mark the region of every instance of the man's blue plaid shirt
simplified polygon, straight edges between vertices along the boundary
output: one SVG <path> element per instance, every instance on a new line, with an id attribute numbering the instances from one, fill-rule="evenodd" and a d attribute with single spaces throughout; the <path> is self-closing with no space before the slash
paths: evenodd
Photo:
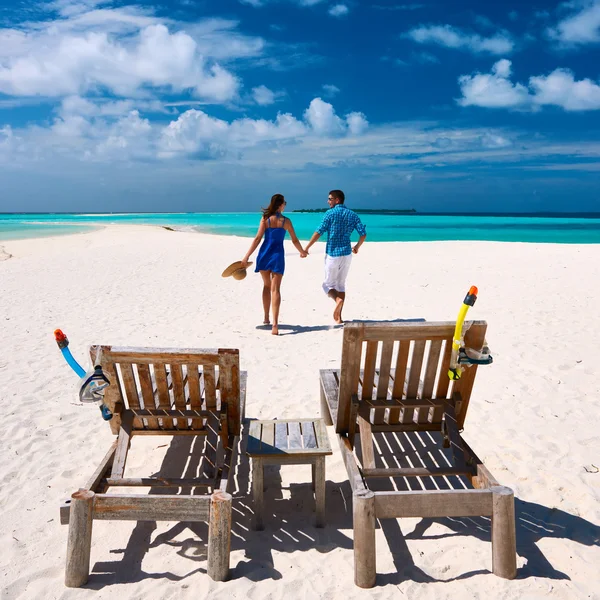
<path id="1" fill-rule="evenodd" d="M 366 235 L 366 228 L 356 213 L 346 207 L 341 203 L 326 212 L 321 223 L 316 231 L 321 235 L 327 231 L 328 237 L 326 247 L 326 254 L 333 257 L 345 256 L 352 253 L 350 237 L 355 228 L 360 236 Z"/>

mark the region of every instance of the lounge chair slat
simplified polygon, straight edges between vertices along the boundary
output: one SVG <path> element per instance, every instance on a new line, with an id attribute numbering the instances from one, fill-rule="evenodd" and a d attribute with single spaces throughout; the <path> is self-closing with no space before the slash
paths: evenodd
<path id="1" fill-rule="evenodd" d="M 447 375 L 450 364 L 452 345 L 452 339 L 446 341 L 443 353 L 440 375 L 435 395 L 436 398 L 447 398 L 451 382 Z"/>
<path id="2" fill-rule="evenodd" d="M 413 346 L 413 353 L 410 368 L 409 378 L 406 393 L 407 397 L 417 397 L 419 388 L 421 372 L 424 355 L 426 340 L 415 340 Z"/>
<path id="3" fill-rule="evenodd" d="M 174 408 L 184 411 L 186 408 L 186 400 L 184 392 L 182 365 L 176 364 L 171 366 L 170 370 L 172 381 L 172 388 Z M 177 418 L 176 424 L 178 430 L 184 430 L 189 429 L 188 419 L 184 418 Z"/>
<path id="4" fill-rule="evenodd" d="M 137 366 L 137 370 L 140 384 L 140 388 L 143 404 L 143 408 L 151 409 L 156 407 L 155 401 L 152 381 L 149 368 L 149 365 L 141 364 Z"/>
<path id="5" fill-rule="evenodd" d="M 158 401 L 159 407 L 166 410 L 171 410 L 171 404 L 168 384 L 167 379 L 167 374 L 165 365 L 157 362 L 154 366 L 154 372 L 157 389 Z M 162 428 L 165 429 L 172 430 L 174 427 L 172 418 L 161 418 Z"/>
<path id="6" fill-rule="evenodd" d="M 405 340 L 398 342 L 398 350 L 396 364 L 394 371 L 394 384 L 392 392 L 392 398 L 397 399 L 401 399 L 404 393 L 406 373 L 410 347 L 410 341 Z M 388 415 L 388 423 L 398 423 L 400 416 L 400 410 L 396 408 L 390 408 Z"/>
<path id="7" fill-rule="evenodd" d="M 373 388 L 377 355 L 378 343 L 375 341 L 366 343 L 366 349 L 364 371 L 363 377 L 361 399 L 371 399 L 373 396 Z"/>
<path id="8" fill-rule="evenodd" d="M 200 391 L 200 376 L 199 369 L 197 364 L 188 364 L 187 369 L 188 391 L 190 404 L 190 408 L 194 410 L 202 410 L 202 399 Z"/>
<path id="9" fill-rule="evenodd" d="M 427 399 L 432 398 L 434 385 L 439 368 L 441 347 L 442 347 L 442 340 L 432 340 L 429 348 L 429 352 L 427 358 L 427 364 L 423 384 L 422 398 Z M 419 412 L 418 423 L 425 422 L 428 420 L 429 410 L 425 411 L 423 410 Z M 446 376 L 445 372 L 440 375 Z"/>
<path id="10" fill-rule="evenodd" d="M 388 388 L 390 377 L 391 363 L 394 343 L 391 341 L 385 341 L 382 345 L 381 359 L 380 360 L 379 375 L 377 387 L 377 399 L 386 399 L 388 396 Z"/>
<path id="11" fill-rule="evenodd" d="M 217 408 L 217 399 L 215 369 L 214 365 L 203 365 L 204 396 L 207 409 L 213 409 Z"/>

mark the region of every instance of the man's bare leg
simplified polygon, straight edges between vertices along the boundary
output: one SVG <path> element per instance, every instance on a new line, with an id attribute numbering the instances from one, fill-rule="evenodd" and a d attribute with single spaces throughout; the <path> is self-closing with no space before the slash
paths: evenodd
<path id="1" fill-rule="evenodd" d="M 335 300 L 336 304 L 333 315 L 336 324 L 343 324 L 342 314 L 342 310 L 344 305 L 345 297 L 345 292 L 336 292 L 336 296 Z"/>

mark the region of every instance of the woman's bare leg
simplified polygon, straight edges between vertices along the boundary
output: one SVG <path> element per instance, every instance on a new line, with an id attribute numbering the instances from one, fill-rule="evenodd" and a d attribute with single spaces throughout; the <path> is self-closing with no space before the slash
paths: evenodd
<path id="1" fill-rule="evenodd" d="M 269 313 L 271 302 L 271 271 L 262 271 L 261 269 L 260 273 L 263 280 L 262 300 L 264 312 L 264 319 L 263 324 L 270 324 Z"/>
<path id="2" fill-rule="evenodd" d="M 281 300 L 281 295 L 280 288 L 283 274 L 275 273 L 271 273 L 271 307 L 273 318 L 272 335 L 278 335 L 278 323 L 279 311 Z"/>

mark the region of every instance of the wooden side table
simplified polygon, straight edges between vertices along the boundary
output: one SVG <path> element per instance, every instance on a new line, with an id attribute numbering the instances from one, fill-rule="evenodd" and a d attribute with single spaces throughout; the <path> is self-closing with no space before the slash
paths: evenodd
<path id="1" fill-rule="evenodd" d="M 325 518 L 325 457 L 332 454 L 324 420 L 323 419 L 290 419 L 251 421 L 246 452 L 252 459 L 252 488 L 255 516 L 255 529 L 263 529 L 264 493 L 264 465 L 312 464 L 312 479 L 316 503 L 316 527 L 323 527 Z"/>

